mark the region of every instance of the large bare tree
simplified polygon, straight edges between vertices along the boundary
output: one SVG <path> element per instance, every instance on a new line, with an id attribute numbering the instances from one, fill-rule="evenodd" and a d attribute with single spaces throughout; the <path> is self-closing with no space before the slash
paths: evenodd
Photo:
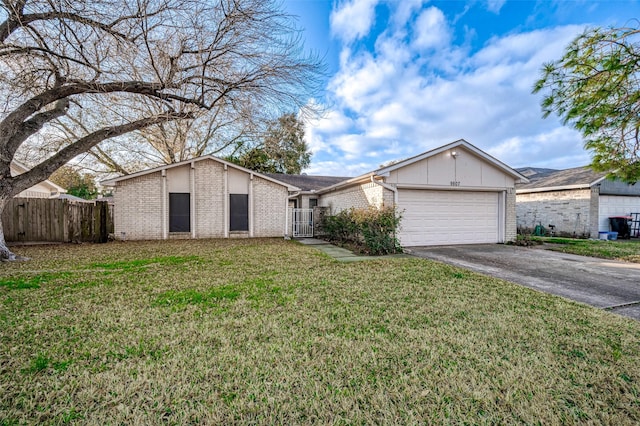
<path id="1" fill-rule="evenodd" d="M 0 214 L 9 198 L 45 179 L 70 160 L 89 151 L 105 140 L 120 140 L 138 130 L 179 120 L 196 120 L 205 111 L 219 111 L 225 119 L 246 112 L 246 105 L 259 105 L 267 111 L 289 110 L 293 107 L 303 107 L 319 87 L 320 64 L 315 58 L 304 53 L 299 31 L 291 17 L 281 12 L 277 3 L 266 0 L 58 0 L 6 0 L 1 3 L 0 25 Z M 9 165 L 19 150 L 26 150 L 31 142 L 48 145 L 50 154 L 26 173 L 12 178 Z M 16 258 L 7 247 L 0 226 L 0 257 L 7 260 Z M 139 149 L 137 138 L 127 138 L 129 150 Z M 61 132 L 62 126 L 73 132 Z"/>

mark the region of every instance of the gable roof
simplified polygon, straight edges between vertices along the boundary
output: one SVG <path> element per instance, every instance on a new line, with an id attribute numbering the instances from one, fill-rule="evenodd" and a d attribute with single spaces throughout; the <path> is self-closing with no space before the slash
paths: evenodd
<path id="1" fill-rule="evenodd" d="M 319 190 L 326 187 L 351 179 L 350 177 L 323 176 L 307 175 L 297 175 L 273 173 L 266 173 L 266 175 L 275 179 L 297 187 L 302 191 L 309 192 Z"/>
<path id="2" fill-rule="evenodd" d="M 422 153 L 404 160 L 399 161 L 388 166 L 382 167 L 373 171 L 335 184 L 321 189 L 317 192 L 323 193 L 366 180 L 370 179 L 375 176 L 388 176 L 390 172 L 409 165 L 437 155 L 443 152 L 459 147 L 463 147 L 494 166 L 505 173 L 515 178 L 517 182 L 529 182 L 528 179 L 517 171 L 491 156 L 463 139 L 460 139 L 453 142 L 435 149 Z"/>
<path id="3" fill-rule="evenodd" d="M 406 166 L 423 160 L 427 158 L 432 157 L 446 151 L 459 147 L 463 147 L 470 151 L 502 171 L 518 180 L 525 182 L 529 180 L 524 176 L 515 170 L 463 139 L 458 140 L 435 149 L 417 155 L 385 167 L 379 168 L 373 172 L 377 175 L 386 175 L 390 172 Z"/>
<path id="4" fill-rule="evenodd" d="M 10 169 L 17 175 L 22 174 L 28 172 L 30 168 L 16 160 L 12 160 L 10 164 Z M 39 183 L 41 183 L 50 188 L 52 192 L 62 193 L 66 193 L 68 191 L 62 187 L 47 179 Z"/>
<path id="5" fill-rule="evenodd" d="M 572 189 L 589 188 L 603 181 L 607 177 L 607 172 L 595 172 L 589 166 L 584 166 L 563 170 L 561 170 L 530 176 L 530 183 L 518 184 L 516 189 L 517 193 L 537 192 Z"/>
<path id="6" fill-rule="evenodd" d="M 299 188 L 261 173 L 256 172 L 211 155 L 206 155 L 200 157 L 154 168 L 102 181 L 100 184 L 104 186 L 110 187 L 114 186 L 118 182 L 142 176 L 160 171 L 182 166 L 205 160 L 212 160 L 219 163 L 240 171 L 254 175 L 285 187 L 290 191 L 297 191 L 301 189 Z"/>

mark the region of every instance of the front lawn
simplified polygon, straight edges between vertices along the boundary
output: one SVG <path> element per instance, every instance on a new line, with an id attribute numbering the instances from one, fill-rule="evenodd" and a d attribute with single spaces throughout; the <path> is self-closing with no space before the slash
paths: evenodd
<path id="1" fill-rule="evenodd" d="M 138 242 L 21 248 L 17 252 L 33 258 L 31 262 L 0 265 L 0 424 L 359 424 L 583 424 L 638 424 L 640 420 L 640 322 L 449 266 L 411 257 L 341 264 L 312 249 L 290 241 L 267 240 Z"/>
<path id="2" fill-rule="evenodd" d="M 620 260 L 629 262 L 640 263 L 640 240 L 635 238 L 630 240 L 616 240 L 612 241 L 604 240 L 591 240 L 551 237 L 532 237 L 541 242 L 558 245 L 551 250 L 580 255 L 609 259 Z"/>

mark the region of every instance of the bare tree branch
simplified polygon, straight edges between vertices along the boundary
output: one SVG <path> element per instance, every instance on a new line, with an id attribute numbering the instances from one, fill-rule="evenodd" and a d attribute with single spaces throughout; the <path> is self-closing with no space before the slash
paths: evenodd
<path id="1" fill-rule="evenodd" d="M 102 163 L 105 171 L 127 172 L 163 162 L 179 161 L 207 153 L 236 150 L 265 128 L 266 123 L 283 114 L 307 108 L 321 87 L 322 65 L 315 56 L 304 53 L 300 36 L 291 17 L 282 13 L 276 0 L 4 0 L 0 5 L 4 12 L 0 24 L 0 201 L 0 213 L 7 198 L 48 177 L 56 168 L 82 154 L 92 161 Z M 10 177 L 10 162 L 27 152 L 38 154 L 31 160 L 32 170 L 18 177 Z M 5 253 L 0 226 L 0 258 Z"/>

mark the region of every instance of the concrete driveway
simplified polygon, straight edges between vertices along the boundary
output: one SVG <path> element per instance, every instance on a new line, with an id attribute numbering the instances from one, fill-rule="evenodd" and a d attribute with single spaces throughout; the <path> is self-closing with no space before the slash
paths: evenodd
<path id="1" fill-rule="evenodd" d="M 639 320 L 640 320 L 640 264 L 627 263 L 554 252 L 540 247 L 530 248 L 505 245 L 481 245 L 422 247 L 409 247 L 408 250 L 415 256 L 436 260 L 458 266 L 503 279 L 538 290 L 557 295 Z"/>

